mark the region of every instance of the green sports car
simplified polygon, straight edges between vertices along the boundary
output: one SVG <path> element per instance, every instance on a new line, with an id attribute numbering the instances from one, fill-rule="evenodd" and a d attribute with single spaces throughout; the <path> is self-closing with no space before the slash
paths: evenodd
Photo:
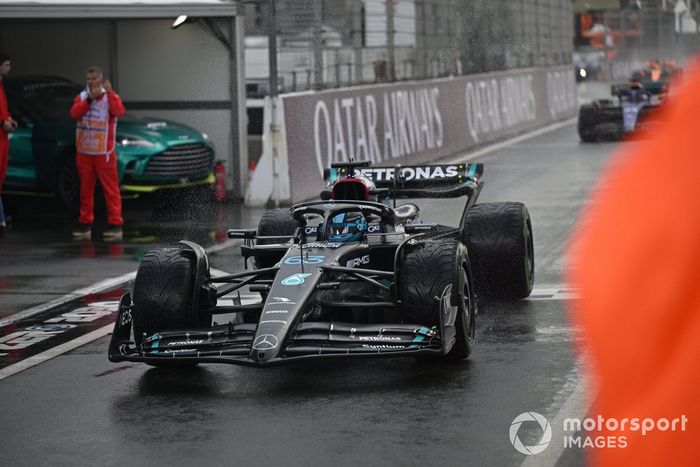
<path id="1" fill-rule="evenodd" d="M 8 79 L 5 85 L 11 114 L 20 125 L 10 137 L 9 166 L 3 192 L 11 194 L 55 194 L 66 206 L 76 207 L 79 202 L 79 183 L 75 162 L 75 122 L 70 118 L 69 111 L 75 96 L 79 94 L 84 86 L 62 78 L 49 76 L 28 76 Z M 116 147 L 121 188 L 123 197 L 130 198 L 163 189 L 184 188 L 200 185 L 213 184 L 214 149 L 206 134 L 178 123 L 127 115 L 117 123 Z"/>

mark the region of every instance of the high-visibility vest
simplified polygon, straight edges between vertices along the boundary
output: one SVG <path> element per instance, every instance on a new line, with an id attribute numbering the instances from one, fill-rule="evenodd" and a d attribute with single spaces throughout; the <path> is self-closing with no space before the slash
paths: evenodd
<path id="1" fill-rule="evenodd" d="M 105 155 L 108 151 L 109 121 L 110 116 L 109 111 L 109 101 L 107 95 L 103 93 L 102 97 L 94 100 L 90 104 L 89 109 L 81 119 L 77 122 L 76 131 L 76 144 L 78 152 L 87 155 Z M 83 90 L 84 98 L 87 99 L 87 93 Z"/>

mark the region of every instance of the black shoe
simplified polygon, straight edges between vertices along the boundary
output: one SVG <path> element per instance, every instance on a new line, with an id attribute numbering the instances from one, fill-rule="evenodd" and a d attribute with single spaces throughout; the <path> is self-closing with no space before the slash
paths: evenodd
<path id="1" fill-rule="evenodd" d="M 90 239 L 91 237 L 91 226 L 86 224 L 78 224 L 72 231 L 72 235 L 73 239 L 77 240 Z"/>
<path id="2" fill-rule="evenodd" d="M 119 241 L 123 239 L 123 232 L 121 226 L 109 225 L 107 229 L 103 233 L 103 239 L 106 241 Z"/>
<path id="3" fill-rule="evenodd" d="M 4 238 L 5 234 L 7 228 L 6 225 L 0 225 L 0 238 Z"/>

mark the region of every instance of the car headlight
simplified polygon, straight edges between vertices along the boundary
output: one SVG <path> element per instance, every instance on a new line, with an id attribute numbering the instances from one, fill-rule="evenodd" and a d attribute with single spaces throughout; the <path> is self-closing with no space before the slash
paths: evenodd
<path id="1" fill-rule="evenodd" d="M 202 133 L 201 135 L 203 139 L 207 140 L 209 139 L 209 135 L 206 133 Z"/>
<path id="2" fill-rule="evenodd" d="M 155 143 L 144 139 L 130 136 L 117 135 L 116 140 L 117 144 L 121 146 L 129 147 L 133 147 L 150 148 L 155 146 Z"/>

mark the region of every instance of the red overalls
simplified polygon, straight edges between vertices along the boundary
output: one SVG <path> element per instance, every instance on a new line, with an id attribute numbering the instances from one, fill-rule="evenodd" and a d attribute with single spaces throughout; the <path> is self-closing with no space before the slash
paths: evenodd
<path id="1" fill-rule="evenodd" d="M 117 118 L 125 114 L 123 103 L 115 92 L 104 93 L 90 103 L 87 93 L 84 91 L 75 98 L 70 112 L 71 117 L 77 120 L 76 139 L 77 152 L 76 163 L 81 185 L 80 194 L 80 224 L 92 224 L 94 220 L 94 187 L 98 178 L 103 188 L 108 214 L 108 224 L 118 226 L 124 225 L 121 210 L 121 201 L 115 147 L 115 135 Z"/>

